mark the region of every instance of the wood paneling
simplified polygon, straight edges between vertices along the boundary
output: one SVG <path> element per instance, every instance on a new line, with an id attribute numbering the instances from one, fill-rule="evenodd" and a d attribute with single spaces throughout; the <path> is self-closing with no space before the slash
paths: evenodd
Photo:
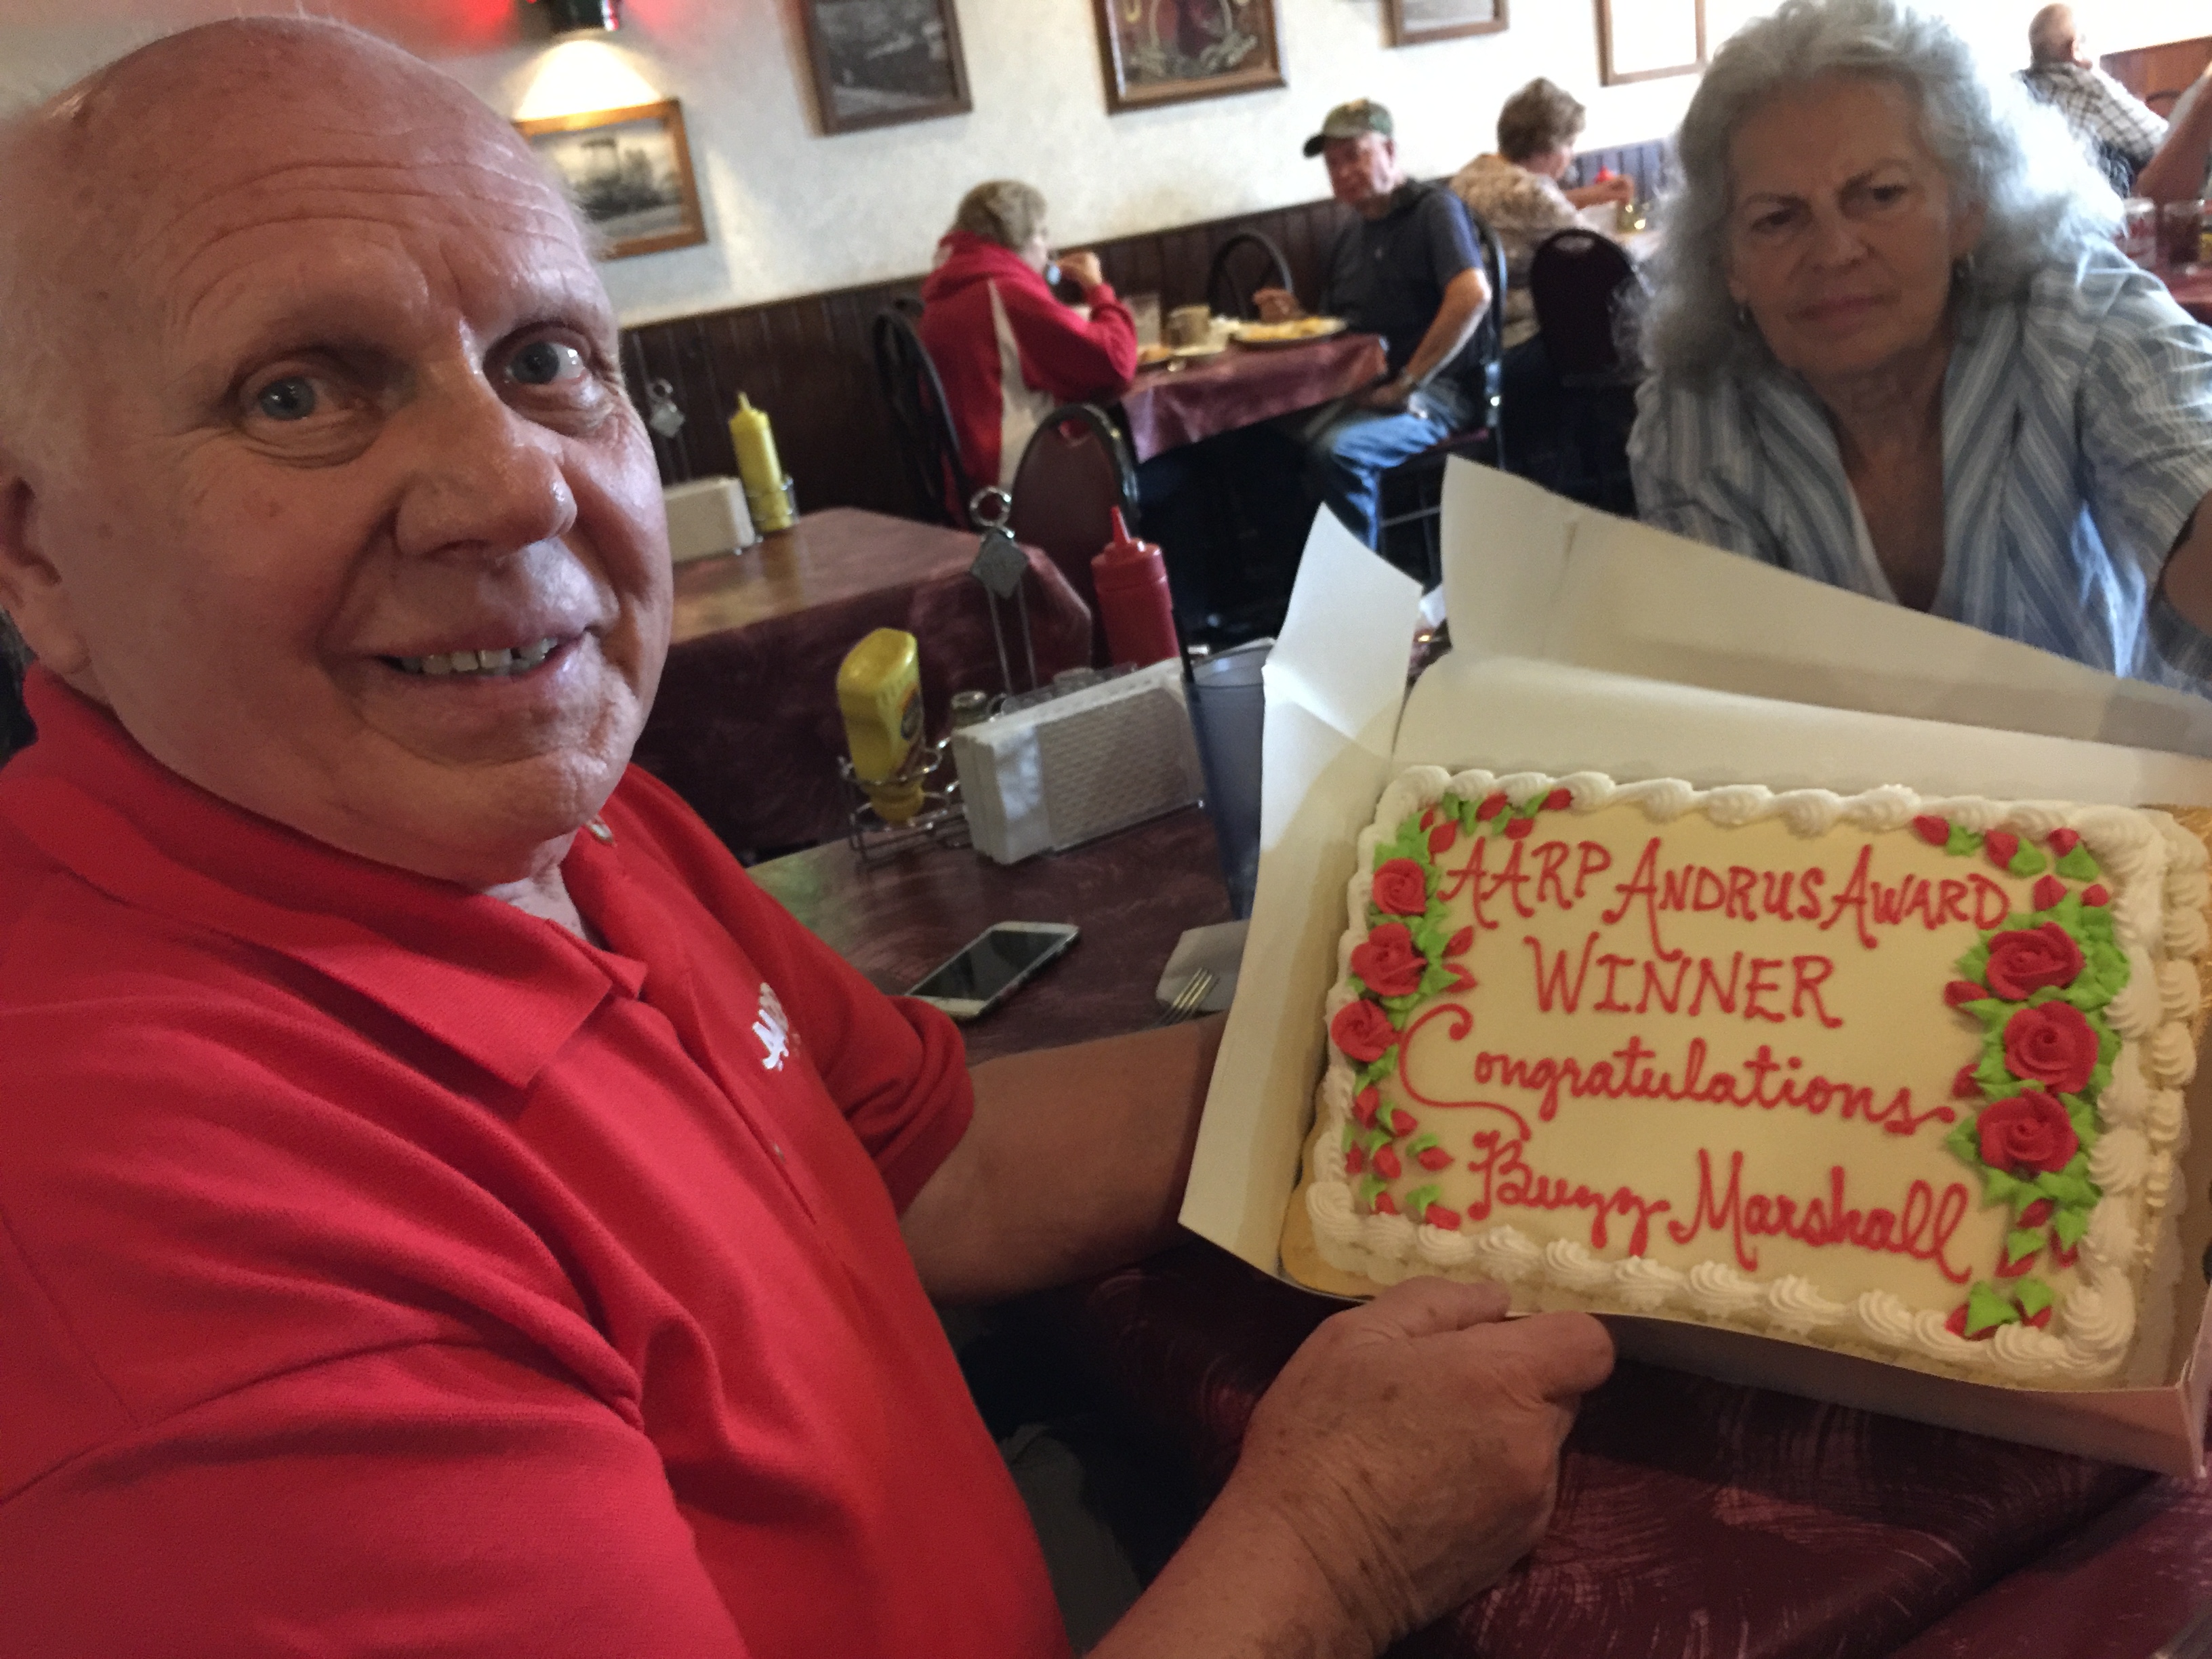
<path id="1" fill-rule="evenodd" d="M 2203 37 L 2108 54 L 2100 58 L 2101 67 L 2138 98 L 2151 105 L 2162 115 L 2170 114 L 2172 100 L 2212 63 L 2212 37 Z"/>
<path id="2" fill-rule="evenodd" d="M 873 319 L 898 299 L 918 299 L 920 276 L 682 318 L 625 331 L 622 355 L 632 395 L 644 409 L 649 381 L 665 380 L 687 420 L 675 437 L 653 439 L 664 483 L 735 473 L 735 461 L 726 423 L 741 391 L 772 416 L 784 468 L 792 475 L 802 511 L 848 505 L 907 517 L 918 515 L 896 456 L 894 436 L 875 380 L 870 337 Z M 1203 301 L 1206 278 L 1215 249 L 1237 231 L 1257 230 L 1282 248 L 1298 292 L 1310 300 L 1318 295 L 1326 255 L 1346 210 L 1323 200 L 1093 243 L 1107 279 L 1122 294 L 1158 293 L 1164 307 Z M 1656 195 L 1668 182 L 1672 160 L 1664 144 L 1654 143 L 1584 154 L 1578 165 L 1591 178 L 1601 164 L 1637 179 L 1641 196 Z"/>

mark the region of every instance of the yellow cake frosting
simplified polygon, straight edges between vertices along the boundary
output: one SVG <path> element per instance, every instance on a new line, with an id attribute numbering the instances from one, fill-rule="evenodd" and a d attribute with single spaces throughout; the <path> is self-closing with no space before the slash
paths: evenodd
<path id="1" fill-rule="evenodd" d="M 2152 1249 L 2183 1201 L 2172 1170 L 2187 1129 L 2179 1091 L 2194 1073 L 2208 892 L 2205 845 L 2157 810 L 1928 797 L 1894 787 L 1856 794 L 1475 772 L 1422 768 L 1391 784 L 1358 846 L 1305 1196 L 1316 1247 L 1330 1265 L 1383 1284 L 1418 1272 L 1504 1282 L 1540 1300 L 1711 1320 L 1999 1380 L 2079 1385 L 2113 1378 L 2130 1352 Z"/>

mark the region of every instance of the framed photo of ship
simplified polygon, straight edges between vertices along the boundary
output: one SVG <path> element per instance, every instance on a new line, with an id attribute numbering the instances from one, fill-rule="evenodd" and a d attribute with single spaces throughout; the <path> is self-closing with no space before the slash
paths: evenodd
<path id="1" fill-rule="evenodd" d="M 972 107 L 953 0 L 800 0 L 819 115 L 825 132 L 835 134 L 964 112 Z"/>
<path id="2" fill-rule="evenodd" d="M 1275 0 L 1093 0 L 1103 64 L 1108 109 L 1114 113 L 1286 85 L 1280 64 Z"/>
<path id="3" fill-rule="evenodd" d="M 1508 26 L 1507 0 L 1387 0 L 1391 45 L 1406 46 L 1504 31 Z"/>
<path id="4" fill-rule="evenodd" d="M 1601 84 L 1613 85 L 1702 71 L 1707 62 L 1705 0 L 1597 0 Z"/>
<path id="5" fill-rule="evenodd" d="M 605 240 L 600 258 L 613 259 L 703 243 L 708 240 L 691 165 L 679 103 L 672 100 L 576 114 L 518 121 L 515 125 L 545 165 L 559 176 L 586 219 Z"/>

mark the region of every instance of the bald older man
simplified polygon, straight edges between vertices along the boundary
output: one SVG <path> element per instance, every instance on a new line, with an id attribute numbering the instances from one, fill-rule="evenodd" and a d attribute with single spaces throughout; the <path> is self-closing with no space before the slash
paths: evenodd
<path id="1" fill-rule="evenodd" d="M 2132 192 L 2137 174 L 2154 156 L 2167 136 L 2166 123 L 2094 64 L 2070 6 L 2051 3 L 2035 13 L 2029 27 L 2031 64 L 2020 78 L 2032 95 L 2057 110 L 2089 156 L 2122 197 Z"/>
<path id="2" fill-rule="evenodd" d="M 1066 1649 L 1036 1540 L 936 1325 L 929 1298 L 996 1296 L 1128 1257 L 1169 1236 L 1213 1039 L 1189 1027 L 965 1071 L 957 1031 L 922 1006 L 882 997 L 764 897 L 681 804 L 627 763 L 664 657 L 671 580 L 651 449 L 619 381 L 615 320 L 570 214 L 512 131 L 457 86 L 398 52 L 332 25 L 258 21 L 187 32 L 107 68 L 0 138 L 0 603 L 39 655 L 27 690 L 41 735 L 0 777 L 0 1654 L 1053 1655 Z M 1572 1403 L 1610 1362 L 1595 1322 L 1562 1315 L 1503 1326 L 1495 1293 L 1428 1282 L 1325 1324 L 1263 1401 L 1228 1489 L 1099 1652 L 1370 1654 L 1500 1574 L 1541 1531 Z"/>

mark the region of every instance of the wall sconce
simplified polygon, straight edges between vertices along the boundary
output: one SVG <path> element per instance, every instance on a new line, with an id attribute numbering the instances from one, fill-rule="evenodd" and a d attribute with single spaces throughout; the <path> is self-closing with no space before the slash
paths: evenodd
<path id="1" fill-rule="evenodd" d="M 617 30 L 620 26 L 620 0 L 535 0 L 545 6 L 551 33 L 556 38 L 585 33 Z"/>

